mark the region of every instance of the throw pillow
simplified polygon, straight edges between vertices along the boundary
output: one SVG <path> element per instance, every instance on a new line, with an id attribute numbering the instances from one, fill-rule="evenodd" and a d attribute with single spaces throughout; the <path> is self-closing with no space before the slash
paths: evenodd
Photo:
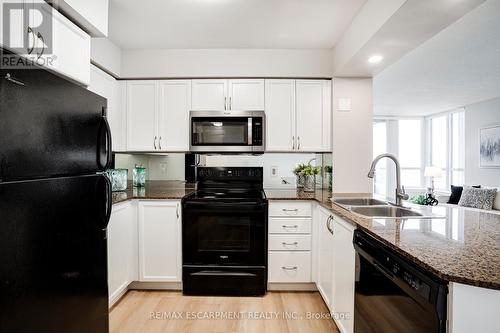
<path id="1" fill-rule="evenodd" d="M 463 190 L 463 186 L 455 186 L 451 185 L 451 194 L 447 203 L 450 204 L 458 204 L 462 195 Z M 471 186 L 474 188 L 481 188 L 481 185 L 474 185 L 476 186 Z"/>
<path id="2" fill-rule="evenodd" d="M 470 187 L 464 187 L 461 198 L 458 205 L 460 206 L 480 209 L 491 210 L 497 193 L 497 189 L 481 189 Z"/>

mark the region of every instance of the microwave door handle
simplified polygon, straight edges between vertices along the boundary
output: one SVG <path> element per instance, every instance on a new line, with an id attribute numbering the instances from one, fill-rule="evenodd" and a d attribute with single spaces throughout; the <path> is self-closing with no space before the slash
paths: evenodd
<path id="1" fill-rule="evenodd" d="M 250 147 L 253 143 L 253 132 L 252 125 L 253 119 L 249 117 L 248 120 L 248 144 Z"/>

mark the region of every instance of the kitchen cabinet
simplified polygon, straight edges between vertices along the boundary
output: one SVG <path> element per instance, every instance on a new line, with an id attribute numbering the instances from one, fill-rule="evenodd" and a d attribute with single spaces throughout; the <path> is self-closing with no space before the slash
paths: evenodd
<path id="1" fill-rule="evenodd" d="M 295 148 L 295 80 L 282 80 L 274 79 L 272 80 L 265 80 L 265 96 L 266 128 L 266 151 L 293 151 Z"/>
<path id="2" fill-rule="evenodd" d="M 192 80 L 192 110 L 210 111 L 233 110 L 264 110 L 264 79 L 235 79 L 231 80 L 221 79 L 201 79 L 197 80 Z"/>
<path id="3" fill-rule="evenodd" d="M 270 79 L 265 81 L 265 106 L 267 126 L 266 141 L 266 151 L 314 152 L 331 151 L 331 80 L 282 80 Z"/>
<path id="4" fill-rule="evenodd" d="M 112 143 L 113 151 L 126 151 L 126 134 L 125 130 L 126 122 L 126 115 L 121 100 L 122 98 L 123 82 L 115 80 L 114 78 L 100 69 L 93 65 L 92 64 L 90 74 L 90 83 L 88 87 L 89 90 L 107 99 L 107 118 L 110 126 L 112 137 Z"/>
<path id="5" fill-rule="evenodd" d="M 164 80 L 160 81 L 150 80 L 136 80 L 127 82 L 126 104 L 127 114 L 127 150 L 132 151 L 189 151 L 189 114 L 191 95 L 191 86 L 189 80 Z"/>
<path id="6" fill-rule="evenodd" d="M 4 40 L 3 23 L 0 33 L 2 45 L 26 58 L 40 66 L 53 71 L 81 85 L 88 85 L 90 81 L 90 36 L 43 0 L 36 0 L 14 1 L 2 0 L 2 17 L 4 17 L 5 4 L 14 4 L 18 9 L 9 11 L 10 31 L 11 31 L 9 40 Z M 28 20 L 23 20 L 23 14 L 29 10 Z M 43 19 L 50 20 L 50 24 L 43 24 Z M 25 46 L 24 42 L 25 35 L 27 39 Z"/>
<path id="7" fill-rule="evenodd" d="M 330 310 L 333 311 L 334 277 L 334 241 L 331 227 L 332 217 L 329 211 L 319 206 L 318 213 L 318 230 L 317 259 L 317 267 L 318 271 L 316 285 L 324 301 Z"/>
<path id="8" fill-rule="evenodd" d="M 333 295 L 331 301 L 331 310 L 339 314 L 347 314 L 348 317 L 335 321 L 341 332 L 346 333 L 350 333 L 354 331 L 353 323 L 355 287 L 355 250 L 353 244 L 354 226 L 335 215 L 332 215 L 330 226 L 333 232 L 333 252 L 334 256 L 333 263 L 333 272 L 334 278 Z"/>
<path id="9" fill-rule="evenodd" d="M 331 89 L 331 80 L 296 80 L 296 151 L 308 151 L 312 152 L 329 151 L 331 150 Z"/>
<path id="10" fill-rule="evenodd" d="M 108 22 L 109 0 L 50 0 L 46 2 L 54 2 L 57 8 L 69 18 L 85 30 L 93 37 L 107 37 L 108 33 Z"/>
<path id="11" fill-rule="evenodd" d="M 137 222 L 136 205 L 132 202 L 125 202 L 113 206 L 111 217 L 107 229 L 108 272 L 109 301 L 110 306 L 120 298 L 126 291 L 130 283 L 138 279 L 137 242 Z"/>
<path id="12" fill-rule="evenodd" d="M 158 96 L 157 81 L 149 80 L 136 80 L 127 82 L 126 102 L 127 118 L 127 151 L 153 151 L 158 149 L 159 134 L 158 133 Z"/>
<path id="13" fill-rule="evenodd" d="M 181 216 L 180 201 L 175 200 L 173 201 L 139 201 L 138 207 L 139 245 L 139 281 L 146 282 L 178 282 L 182 281 L 181 241 Z"/>
<path id="14" fill-rule="evenodd" d="M 159 150 L 170 151 L 189 151 L 189 111 L 191 108 L 191 81 L 187 80 L 165 80 L 159 82 L 158 86 L 159 92 L 159 101 L 158 105 L 159 109 L 159 131 L 158 135 L 161 140 Z"/>

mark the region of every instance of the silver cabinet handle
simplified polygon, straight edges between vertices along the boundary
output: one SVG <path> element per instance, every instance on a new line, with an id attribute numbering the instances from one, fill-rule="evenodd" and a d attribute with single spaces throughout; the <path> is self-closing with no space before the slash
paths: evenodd
<path id="1" fill-rule="evenodd" d="M 287 246 L 297 246 L 298 244 L 298 242 L 288 243 L 286 242 L 282 242 L 282 245 Z"/>
<path id="2" fill-rule="evenodd" d="M 180 216 L 179 215 L 179 204 L 177 204 L 176 207 L 176 214 L 178 220 Z"/>
<path id="3" fill-rule="evenodd" d="M 297 139 L 297 150 L 300 150 L 300 136 L 298 136 Z"/>
<path id="4" fill-rule="evenodd" d="M 157 138 L 157 136 L 155 136 L 154 139 L 154 147 L 155 151 L 157 148 L 156 144 Z"/>
<path id="5" fill-rule="evenodd" d="M 45 48 L 45 44 L 43 36 L 42 36 L 39 31 L 37 34 L 38 40 L 39 38 L 42 42 L 42 49 L 39 54 L 38 52 L 37 54 L 37 59 L 41 59 L 39 58 L 43 55 Z"/>
<path id="6" fill-rule="evenodd" d="M 232 110 L 232 97 L 229 97 L 229 110 Z"/>
<path id="7" fill-rule="evenodd" d="M 290 225 L 282 225 L 282 228 L 286 228 L 284 229 L 289 228 L 298 228 L 298 225 L 288 226 Z"/>
<path id="8" fill-rule="evenodd" d="M 162 150 L 161 144 L 162 138 L 160 135 L 159 140 L 159 150 Z"/>
<path id="9" fill-rule="evenodd" d="M 282 211 L 287 212 L 296 212 L 299 210 L 297 209 L 282 209 Z"/>
<path id="10" fill-rule="evenodd" d="M 284 270 L 296 270 L 299 268 L 296 266 L 282 266 L 281 268 Z"/>
<path id="11" fill-rule="evenodd" d="M 35 43 L 36 37 L 34 32 L 32 28 L 28 26 L 27 29 L 28 44 L 29 46 L 29 35 L 31 34 L 33 38 L 33 43 L 30 49 L 30 47 L 27 48 L 28 55 L 29 53 L 30 55 L 33 51 L 35 47 Z"/>
<path id="12" fill-rule="evenodd" d="M 224 100 L 224 110 L 227 110 L 227 97 L 225 97 Z"/>
<path id="13" fill-rule="evenodd" d="M 326 222 L 326 226 L 328 230 L 332 235 L 334 234 L 333 230 L 330 226 L 330 223 L 332 219 L 333 221 L 333 216 L 330 215 L 327 220 Z"/>
<path id="14" fill-rule="evenodd" d="M 25 86 L 25 83 L 22 82 L 18 80 L 13 77 L 12 77 L 10 73 L 7 73 L 5 77 L 6 80 L 13 83 L 21 86 Z"/>
<path id="15" fill-rule="evenodd" d="M 292 150 L 295 150 L 295 136 L 292 136 Z"/>

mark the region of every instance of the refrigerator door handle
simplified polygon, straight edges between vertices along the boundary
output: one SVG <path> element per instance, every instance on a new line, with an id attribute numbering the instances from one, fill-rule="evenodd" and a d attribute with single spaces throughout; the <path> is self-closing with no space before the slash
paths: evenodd
<path id="1" fill-rule="evenodd" d="M 111 130 L 109 124 L 105 115 L 104 116 L 103 114 L 102 119 L 104 126 L 105 138 L 105 142 L 104 147 L 105 145 L 106 159 L 105 164 L 101 164 L 101 145 L 99 145 L 97 158 L 99 167 L 104 171 L 105 170 L 109 168 L 110 168 L 112 161 L 112 141 Z M 101 143 L 101 134 L 99 134 L 99 143 Z M 101 130 L 100 133 L 102 132 Z"/>
<path id="2" fill-rule="evenodd" d="M 105 192 L 106 190 L 105 199 L 105 206 L 106 210 L 105 217 L 104 223 L 105 221 L 105 228 L 106 228 L 109 222 L 111 216 L 112 210 L 112 186 L 111 182 L 108 178 L 108 177 L 103 175 L 103 177 L 105 181 Z"/>

